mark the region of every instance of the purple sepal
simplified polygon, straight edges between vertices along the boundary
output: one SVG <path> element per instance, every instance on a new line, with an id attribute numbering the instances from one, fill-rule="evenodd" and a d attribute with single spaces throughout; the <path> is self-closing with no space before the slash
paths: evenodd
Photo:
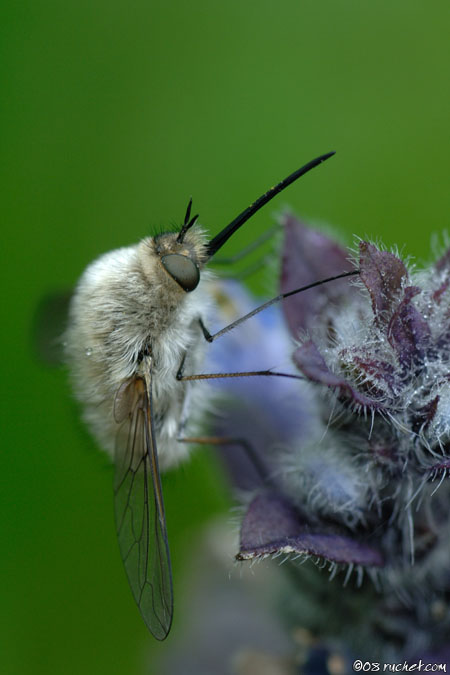
<path id="1" fill-rule="evenodd" d="M 440 398 L 441 396 L 437 395 L 432 399 L 425 405 L 417 410 L 412 419 L 412 427 L 414 432 L 417 433 L 427 428 L 435 416 L 436 414 Z"/>
<path id="2" fill-rule="evenodd" d="M 281 292 L 288 292 L 314 282 L 351 270 L 352 266 L 348 259 L 348 252 L 323 234 L 305 227 L 298 219 L 288 213 L 282 216 L 282 222 L 285 232 L 283 250 L 281 274 Z M 354 291 L 349 279 L 344 279 L 321 285 L 296 295 L 283 301 L 283 309 L 291 334 L 297 338 L 299 331 L 305 330 L 310 325 L 314 318 L 322 313 L 325 306 L 330 302 L 337 303 Z"/>
<path id="3" fill-rule="evenodd" d="M 310 339 L 295 350 L 293 358 L 295 363 L 300 370 L 305 375 L 312 381 L 324 384 L 329 387 L 338 389 L 341 397 L 349 400 L 360 406 L 367 407 L 374 409 L 379 409 L 383 407 L 382 403 L 367 396 L 361 393 L 353 387 L 343 378 L 333 373 L 328 367 L 325 361 L 317 348 Z"/>
<path id="4" fill-rule="evenodd" d="M 446 270 L 450 270 L 450 248 L 448 248 L 445 252 L 435 263 L 435 267 L 437 271 L 442 272 Z"/>
<path id="5" fill-rule="evenodd" d="M 373 311 L 377 319 L 382 320 L 390 317 L 393 306 L 398 299 L 404 282 L 408 276 L 406 268 L 402 261 L 393 254 L 386 251 L 380 251 L 372 244 L 362 241 L 359 246 L 360 252 L 360 277 L 369 292 L 371 298 Z"/>
<path id="6" fill-rule="evenodd" d="M 450 282 L 450 281 L 447 277 L 433 293 L 432 296 L 434 301 L 439 305 L 441 300 L 442 295 L 445 293 L 449 286 Z"/>
<path id="7" fill-rule="evenodd" d="M 351 354 L 351 360 L 357 367 L 357 369 L 363 371 L 364 375 L 366 375 L 382 384 L 389 389 L 391 393 L 395 393 L 397 386 L 396 375 L 395 370 L 393 365 L 387 362 L 372 358 L 369 355 L 365 354 L 361 356 L 357 354 Z M 343 349 L 343 354 L 345 357 L 345 352 Z"/>
<path id="8" fill-rule="evenodd" d="M 379 550 L 346 535 L 321 530 L 317 525 L 313 526 L 282 496 L 276 493 L 265 493 L 255 497 L 249 507 L 242 523 L 240 550 L 236 557 L 240 561 L 270 554 L 302 554 L 316 556 L 340 564 L 351 564 L 380 567 L 384 566 L 383 556 Z"/>
<path id="9" fill-rule="evenodd" d="M 441 461 L 437 462 L 431 466 L 427 467 L 427 471 L 430 480 L 435 480 L 439 476 L 448 475 L 450 471 L 450 458 L 443 458 Z"/>
<path id="10" fill-rule="evenodd" d="M 403 297 L 392 316 L 388 326 L 388 338 L 390 343 L 397 353 L 401 365 L 406 368 L 410 367 L 412 363 L 418 363 L 422 362 L 424 357 L 426 348 L 429 343 L 431 334 L 428 324 L 411 302 L 412 298 L 420 292 L 420 288 L 413 286 L 405 288 Z"/>
<path id="11" fill-rule="evenodd" d="M 445 253 L 441 257 L 435 264 L 435 268 L 438 273 L 438 277 L 444 277 L 439 286 L 433 293 L 433 299 L 439 304 L 442 296 L 448 288 L 450 284 L 450 280 L 448 274 L 450 270 L 450 249 L 447 249 Z"/>

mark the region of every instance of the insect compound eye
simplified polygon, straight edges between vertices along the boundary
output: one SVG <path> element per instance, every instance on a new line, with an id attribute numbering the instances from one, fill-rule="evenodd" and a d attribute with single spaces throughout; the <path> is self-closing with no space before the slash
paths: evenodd
<path id="1" fill-rule="evenodd" d="M 161 257 L 161 263 L 173 279 L 182 287 L 184 291 L 189 292 L 193 291 L 197 286 L 200 280 L 200 272 L 197 266 L 189 257 L 179 254 L 169 254 Z"/>

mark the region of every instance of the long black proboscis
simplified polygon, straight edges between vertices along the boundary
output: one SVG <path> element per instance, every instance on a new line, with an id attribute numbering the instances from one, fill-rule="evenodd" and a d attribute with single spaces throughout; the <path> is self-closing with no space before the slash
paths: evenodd
<path id="1" fill-rule="evenodd" d="M 239 228 L 257 212 L 262 207 L 287 187 L 299 178 L 335 154 L 333 150 L 316 158 L 306 164 L 288 176 L 261 196 L 241 213 L 210 241 L 207 246 L 207 255 L 210 259 Z"/>

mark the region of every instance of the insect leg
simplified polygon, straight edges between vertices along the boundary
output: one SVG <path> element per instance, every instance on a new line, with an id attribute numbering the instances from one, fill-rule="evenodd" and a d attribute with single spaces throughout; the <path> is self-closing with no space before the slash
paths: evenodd
<path id="1" fill-rule="evenodd" d="M 253 466 L 260 479 L 267 484 L 273 483 L 266 465 L 252 444 L 244 438 L 232 437 L 207 436 L 195 437 L 180 437 L 186 425 L 187 417 L 183 414 L 178 427 L 178 442 L 188 443 L 229 446 L 230 445 L 241 446 L 244 450 L 250 462 Z M 275 376 L 288 377 L 296 379 L 304 379 L 303 376 L 285 373 L 276 373 L 268 370 L 262 371 L 255 371 L 228 373 L 219 373 L 188 375 L 183 375 L 184 366 L 187 353 L 186 351 L 183 356 L 176 376 L 178 381 L 190 381 L 233 377 L 254 376 Z"/>
<path id="2" fill-rule="evenodd" d="M 267 308 L 286 298 L 296 294 L 310 289 L 326 283 L 350 276 L 354 276 L 359 274 L 359 270 L 352 270 L 320 281 L 314 282 L 305 286 L 280 294 L 268 301 L 262 304 L 243 316 L 229 324 L 214 334 L 211 334 L 204 324 L 201 318 L 199 320 L 203 335 L 208 342 L 212 342 L 219 337 L 227 333 L 239 325 L 257 314 Z"/>
<path id="3" fill-rule="evenodd" d="M 258 475 L 266 484 L 271 484 L 274 488 L 273 481 L 264 463 L 253 446 L 245 438 L 229 437 L 213 437 L 202 437 L 176 438 L 180 442 L 189 442 L 199 444 L 228 445 L 239 445 L 243 448 L 251 463 L 256 470 Z M 303 376 L 287 373 L 273 372 L 269 370 L 226 373 L 211 373 L 207 374 L 183 375 L 183 367 L 186 354 L 177 373 L 177 379 L 180 381 L 189 381 L 213 379 L 240 377 L 265 376 L 283 377 L 295 379 L 304 380 Z M 182 431 L 186 423 L 186 419 L 182 419 L 178 431 Z"/>
<path id="4" fill-rule="evenodd" d="M 182 381 L 189 381 L 213 379 L 218 379 L 243 377 L 262 376 L 282 377 L 301 380 L 307 379 L 303 376 L 290 373 L 276 372 L 269 370 L 262 370 L 260 371 L 245 371 L 226 373 L 209 373 L 188 375 L 186 376 L 177 372 L 177 380 Z"/>
<path id="5" fill-rule="evenodd" d="M 213 379 L 218 379 L 238 377 L 266 376 L 279 377 L 285 377 L 287 378 L 304 380 L 304 376 L 286 373 L 275 372 L 271 370 L 251 371 L 245 371 L 226 373 L 206 373 L 200 374 L 184 375 L 184 367 L 186 356 L 186 351 L 183 356 L 175 378 L 179 381 L 189 381 Z"/>

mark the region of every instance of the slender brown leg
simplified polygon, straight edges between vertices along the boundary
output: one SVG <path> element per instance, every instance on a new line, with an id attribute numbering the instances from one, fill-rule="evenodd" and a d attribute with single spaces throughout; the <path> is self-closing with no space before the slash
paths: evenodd
<path id="1" fill-rule="evenodd" d="M 252 371 L 246 371 L 227 373 L 213 373 L 186 375 L 183 374 L 186 355 L 186 352 L 183 357 L 175 378 L 179 381 L 190 381 L 197 380 L 218 379 L 256 376 L 279 377 L 294 379 L 305 380 L 303 376 L 287 373 L 274 372 L 270 370 Z"/>

